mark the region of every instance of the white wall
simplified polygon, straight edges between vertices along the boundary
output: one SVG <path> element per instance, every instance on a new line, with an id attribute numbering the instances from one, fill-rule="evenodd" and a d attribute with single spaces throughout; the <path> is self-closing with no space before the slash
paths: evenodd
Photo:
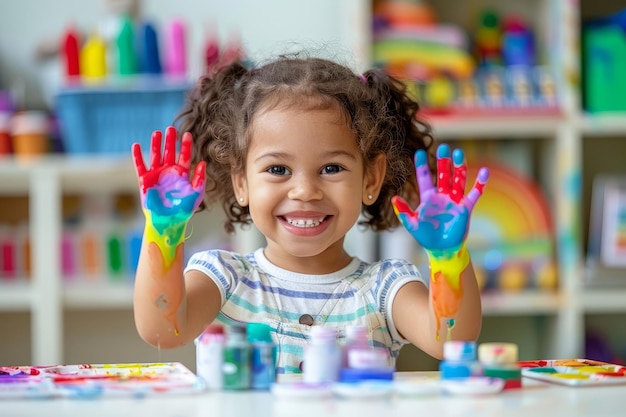
<path id="1" fill-rule="evenodd" d="M 340 56 L 342 60 L 357 67 L 364 63 L 359 55 L 366 51 L 369 40 L 360 36 L 365 19 L 361 19 L 364 0 L 200 0 L 140 0 L 140 15 L 152 21 L 160 28 L 174 18 L 182 18 L 188 25 L 189 68 L 199 68 L 203 43 L 207 34 L 216 31 L 222 41 L 226 42 L 232 35 L 239 35 L 251 59 L 256 60 L 303 46 L 308 49 L 319 49 L 333 57 Z M 45 99 L 53 94 L 60 78 L 60 68 L 58 61 L 38 62 L 35 58 L 36 47 L 45 42 L 57 42 L 69 24 L 74 23 L 84 32 L 102 26 L 110 17 L 106 0 L 0 0 L 0 88 L 9 88 L 18 94 L 21 104 L 29 108 L 43 106 L 50 102 Z M 354 59 L 353 50 L 357 55 Z"/>

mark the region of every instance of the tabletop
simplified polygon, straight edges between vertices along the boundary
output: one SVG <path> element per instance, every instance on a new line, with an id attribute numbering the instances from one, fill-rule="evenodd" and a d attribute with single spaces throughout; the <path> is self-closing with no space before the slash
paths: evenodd
<path id="1" fill-rule="evenodd" d="M 552 417 L 601 416 L 617 416 L 625 414 L 626 385 L 618 385 L 598 387 L 568 387 L 524 378 L 522 388 L 506 390 L 496 394 L 482 395 L 455 395 L 443 393 L 405 396 L 393 395 L 383 398 L 368 397 L 356 399 L 336 397 L 287 399 L 279 397 L 268 391 L 205 391 L 193 394 L 168 394 L 138 398 L 57 399 L 23 400 L 0 400 L 0 415 L 4 417 L 39 416 L 84 416 L 97 417 L 106 416 L 195 417 L 218 416 L 292 417 L 325 416 L 377 417 L 389 415 L 394 416 L 435 416 L 439 417 L 467 415 L 515 417 L 519 416 L 548 415 Z M 395 381 L 416 381 L 434 377 L 432 373 L 416 372 L 402 372 L 395 375 Z"/>

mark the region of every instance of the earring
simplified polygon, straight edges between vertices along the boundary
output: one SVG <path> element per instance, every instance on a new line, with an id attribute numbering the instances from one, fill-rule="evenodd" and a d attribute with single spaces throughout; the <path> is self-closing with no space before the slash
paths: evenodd
<path id="1" fill-rule="evenodd" d="M 367 198 L 370 200 L 374 199 L 372 198 L 374 197 L 370 194 L 368 194 Z"/>
<path id="2" fill-rule="evenodd" d="M 239 202 L 243 203 L 242 202 L 244 201 L 244 198 L 243 197 L 239 197 Z"/>

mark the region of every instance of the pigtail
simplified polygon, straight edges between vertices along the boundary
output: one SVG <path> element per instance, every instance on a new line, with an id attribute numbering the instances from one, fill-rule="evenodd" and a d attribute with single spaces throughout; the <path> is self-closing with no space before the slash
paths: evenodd
<path id="1" fill-rule="evenodd" d="M 238 92 L 248 72 L 245 66 L 237 61 L 215 73 L 203 75 L 190 93 L 186 105 L 178 118 L 181 122 L 179 132 L 190 132 L 193 137 L 193 151 L 192 162 L 194 166 L 200 161 L 206 161 L 206 176 L 205 197 L 199 210 L 210 208 L 216 202 L 221 202 L 228 219 L 225 226 L 227 232 L 234 232 L 233 222 L 246 222 L 249 217 L 248 209 L 237 204 L 234 195 L 231 179 L 231 171 L 240 163 L 235 156 L 237 148 L 237 128 L 240 104 L 242 94 Z"/>
<path id="2" fill-rule="evenodd" d="M 387 160 L 386 178 L 377 201 L 373 205 L 364 207 L 367 223 L 375 230 L 382 230 L 400 225 L 389 201 L 395 195 L 400 195 L 415 207 L 419 204 L 414 163 L 415 152 L 420 149 L 427 150 L 431 172 L 436 173 L 435 145 L 430 125 L 419 117 L 419 104 L 410 95 L 406 84 L 380 69 L 371 69 L 363 74 L 367 88 L 372 95 L 369 107 L 369 116 L 376 120 L 376 131 L 379 136 L 374 140 L 383 142 L 370 148 L 376 150 L 385 149 Z M 368 155 L 369 160 L 376 155 Z"/>

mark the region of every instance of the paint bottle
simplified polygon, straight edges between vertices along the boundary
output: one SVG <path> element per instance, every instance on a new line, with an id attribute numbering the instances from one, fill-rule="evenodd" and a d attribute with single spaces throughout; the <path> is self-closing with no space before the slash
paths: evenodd
<path id="1" fill-rule="evenodd" d="M 346 334 L 345 343 L 342 348 L 342 368 L 350 367 L 349 360 L 349 351 L 357 349 L 369 349 L 368 330 L 367 326 L 361 325 L 348 325 L 345 330 Z"/>
<path id="2" fill-rule="evenodd" d="M 107 74 L 107 49 L 106 42 L 99 33 L 92 33 L 87 39 L 80 52 L 80 59 L 79 66 L 83 80 L 90 83 L 103 81 Z"/>
<path id="3" fill-rule="evenodd" d="M 0 110 L 0 156 L 5 155 L 9 155 L 13 153 L 13 149 L 11 135 L 11 123 L 12 113 Z"/>
<path id="4" fill-rule="evenodd" d="M 187 68 L 186 67 L 186 29 L 184 23 L 179 20 L 173 20 L 169 25 L 167 29 L 166 45 L 165 68 L 168 75 L 179 77 L 186 75 Z"/>
<path id="5" fill-rule="evenodd" d="M 72 26 L 68 28 L 64 35 L 64 38 L 62 44 L 62 53 L 64 65 L 66 81 L 73 81 L 80 76 L 80 67 L 79 54 L 80 44 L 78 31 Z"/>
<path id="6" fill-rule="evenodd" d="M 477 360 L 476 355 L 476 343 L 472 341 L 448 341 L 444 343 L 444 360 L 440 363 L 439 367 L 441 379 L 445 379 L 465 378 L 483 375 L 483 369 L 481 365 Z"/>
<path id="7" fill-rule="evenodd" d="M 250 368 L 251 346 L 247 340 L 246 331 L 246 327 L 242 325 L 227 326 L 226 333 L 226 341 L 224 349 L 224 364 L 223 368 L 224 390 L 245 390 L 250 388 Z"/>
<path id="8" fill-rule="evenodd" d="M 271 330 L 270 326 L 264 323 L 248 323 L 247 328 L 247 336 L 248 340 L 251 345 L 251 388 L 259 390 L 268 390 L 276 379 L 276 366 L 277 348 L 271 337 Z"/>
<path id="9" fill-rule="evenodd" d="M 159 52 L 158 36 L 154 26 L 149 22 L 145 22 L 142 26 L 140 36 L 141 34 L 141 40 L 139 43 L 139 60 L 141 72 L 148 74 L 161 74 L 162 70 Z"/>
<path id="10" fill-rule="evenodd" d="M 305 347 L 303 366 L 303 380 L 307 383 L 317 383 L 334 382 L 338 381 L 341 362 L 341 350 L 337 340 L 337 332 L 333 327 L 313 326 L 311 330 L 309 344 Z"/>
<path id="11" fill-rule="evenodd" d="M 205 383 L 209 390 L 221 390 L 224 385 L 224 373 L 223 375 L 224 359 L 225 336 L 223 326 L 218 324 L 214 324 L 207 327 L 203 333 L 195 340 L 196 350 L 196 373 Z"/>
<path id="12" fill-rule="evenodd" d="M 137 73 L 137 61 L 135 53 L 135 45 L 133 23 L 129 16 L 123 16 L 121 23 L 121 28 L 116 38 L 117 55 L 118 63 L 118 74 L 123 76 L 128 75 L 132 75 Z"/>

